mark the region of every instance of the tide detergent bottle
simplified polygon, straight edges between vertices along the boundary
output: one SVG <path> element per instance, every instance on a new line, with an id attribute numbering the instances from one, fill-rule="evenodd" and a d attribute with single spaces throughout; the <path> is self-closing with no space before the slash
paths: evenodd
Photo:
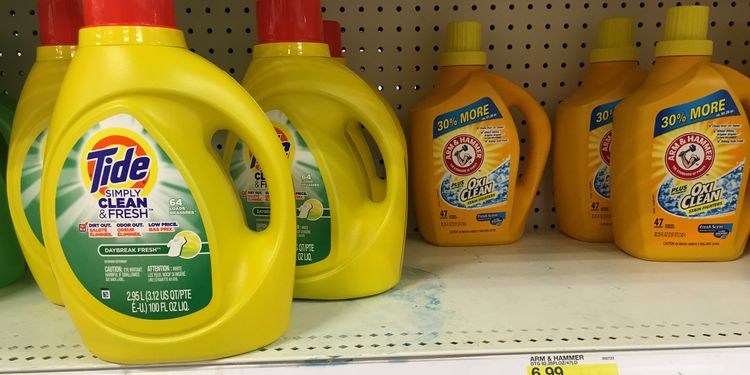
<path id="1" fill-rule="evenodd" d="M 331 59 L 328 46 L 324 43 L 320 1 L 258 0 L 257 7 L 259 44 L 254 48 L 253 58 L 242 84 L 258 102 L 274 125 L 292 167 L 297 211 L 297 263 L 294 296 L 298 298 L 331 300 L 366 296 L 382 292 L 394 286 L 400 278 L 406 223 L 406 151 L 402 131 L 387 107 L 367 83 L 343 65 Z M 267 208 L 276 206 L 275 195 L 268 195 L 265 179 L 265 164 L 255 161 L 253 147 L 240 143 L 235 147 L 230 169 L 245 207 L 249 227 L 260 230 L 268 224 Z M 371 179 L 356 145 L 349 136 L 349 128 L 361 124 L 369 131 L 382 154 L 387 177 L 383 199 L 373 199 L 369 188 Z"/>
<path id="2" fill-rule="evenodd" d="M 0 287 L 5 286 L 17 280 L 23 275 L 25 268 L 25 263 L 16 236 L 12 223 L 9 210 L 6 191 L 6 171 L 8 147 L 8 142 L 10 138 L 11 127 L 16 106 L 16 101 L 5 95 L 0 95 L 0 239 L 3 241 L 0 245 Z"/>
<path id="3" fill-rule="evenodd" d="M 542 107 L 523 89 L 506 79 L 485 71 L 486 53 L 481 50 L 481 26 L 478 22 L 462 21 L 448 24 L 448 48 L 441 56 L 438 80 L 432 93 L 411 110 L 410 144 L 411 190 L 420 233 L 430 243 L 446 246 L 500 244 L 514 242 L 522 236 L 527 216 L 544 170 L 550 146 L 550 123 Z M 516 125 L 509 111 L 510 107 L 518 107 L 527 121 L 530 133 L 526 165 L 522 176 L 517 180 L 519 173 L 520 142 Z"/>
<path id="4" fill-rule="evenodd" d="M 67 308 L 86 346 L 98 357 L 108 361 L 134 364 L 212 359 L 250 351 L 277 339 L 289 323 L 293 281 L 295 221 L 290 169 L 271 124 L 246 91 L 226 73 L 187 49 L 182 31 L 176 29 L 172 0 L 83 0 L 85 27 L 80 31 L 79 48 L 67 72 L 50 125 L 44 159 L 41 208 L 44 239 Z M 262 164 L 274 203 L 270 210 L 274 218 L 263 232 L 250 231 L 244 223 L 242 208 L 232 188 L 232 182 L 210 140 L 219 130 L 229 130 L 252 147 L 255 156 Z"/>
<path id="5" fill-rule="evenodd" d="M 41 45 L 37 48 L 36 60 L 29 74 L 22 91 L 12 130 L 9 154 L 7 186 L 9 205 L 15 229 L 25 257 L 33 276 L 46 298 L 53 303 L 60 305 L 63 303 L 43 240 L 40 212 L 40 199 L 43 151 L 51 117 L 64 76 L 75 53 L 78 37 L 78 31 L 82 25 L 82 13 L 80 0 L 39 0 L 38 6 Z"/>
<path id="6" fill-rule="evenodd" d="M 747 238 L 750 221 L 750 211 L 744 207 L 748 172 L 745 168 L 750 138 L 747 114 L 750 102 L 750 79 L 727 67 L 711 63 L 713 42 L 706 39 L 709 9 L 704 6 L 679 6 L 668 9 L 664 40 L 656 44 L 656 63 L 640 87 L 617 106 L 614 113 L 612 159 L 612 204 L 614 239 L 617 246 L 631 255 L 644 259 L 670 261 L 714 261 L 735 259 L 742 254 Z"/>
<path id="7" fill-rule="evenodd" d="M 612 241 L 612 228 L 610 206 L 610 152 L 613 111 L 617 104 L 640 85 L 645 74 L 638 66 L 638 53 L 633 41 L 633 18 L 620 17 L 605 19 L 599 24 L 597 48 L 591 51 L 590 68 L 583 80 L 583 84 L 558 106 L 555 117 L 553 160 L 554 201 L 560 230 L 567 235 L 576 239 L 595 242 Z"/>

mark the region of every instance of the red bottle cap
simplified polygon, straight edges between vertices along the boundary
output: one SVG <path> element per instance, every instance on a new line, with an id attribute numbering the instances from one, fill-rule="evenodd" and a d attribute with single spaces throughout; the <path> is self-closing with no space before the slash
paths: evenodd
<path id="1" fill-rule="evenodd" d="M 41 46 L 64 45 L 78 45 L 78 31 L 83 25 L 81 5 L 80 0 L 39 0 L 37 6 L 38 6 Z"/>
<path id="2" fill-rule="evenodd" d="M 343 57 L 342 50 L 341 28 L 339 22 L 330 20 L 323 20 L 324 38 L 329 47 L 331 57 L 338 58 Z"/>
<path id="3" fill-rule="evenodd" d="M 258 40 L 259 44 L 286 42 L 307 42 L 324 43 L 321 5 L 320 0 L 256 0 L 256 13 L 258 29 Z"/>
<path id="4" fill-rule="evenodd" d="M 153 27 L 176 28 L 175 14 L 173 0 L 83 0 L 83 8 L 85 27 L 108 26 L 148 26 Z"/>

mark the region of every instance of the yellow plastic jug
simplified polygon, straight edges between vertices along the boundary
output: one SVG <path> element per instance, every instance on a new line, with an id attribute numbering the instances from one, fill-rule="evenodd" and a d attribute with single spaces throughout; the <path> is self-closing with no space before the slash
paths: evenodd
<path id="1" fill-rule="evenodd" d="M 478 22 L 462 21 L 448 24 L 448 47 L 441 57 L 438 80 L 432 93 L 412 109 L 410 136 L 411 191 L 420 233 L 428 241 L 434 244 L 451 246 L 501 244 L 516 241 L 522 236 L 529 211 L 543 173 L 550 146 L 550 122 L 544 110 L 525 90 L 506 79 L 485 71 L 486 55 L 481 49 L 481 26 Z M 516 178 L 519 174 L 520 141 L 515 123 L 509 111 L 510 107 L 518 107 L 527 121 L 530 132 L 527 160 L 522 177 Z"/>
<path id="2" fill-rule="evenodd" d="M 14 114 L 17 104 L 15 100 L 6 95 L 0 95 L 0 164 L 0 207 L 0 236 L 3 242 L 0 248 L 0 287 L 13 283 L 23 275 L 25 270 L 25 263 L 12 223 L 8 205 L 5 182 L 7 177 L 6 171 L 7 161 L 8 146 Z"/>
<path id="3" fill-rule="evenodd" d="M 270 343 L 281 335 L 289 323 L 293 283 L 295 230 L 293 192 L 290 169 L 269 121 L 245 90 L 224 72 L 186 48 L 183 33 L 175 27 L 172 0 L 83 0 L 85 27 L 80 32 L 80 46 L 67 72 L 50 125 L 44 159 L 41 206 L 43 234 L 66 306 L 86 346 L 98 357 L 108 361 L 134 364 L 212 359 L 242 353 Z M 232 182 L 210 140 L 219 130 L 229 130 L 251 146 L 264 171 L 274 201 L 270 225 L 260 234 L 244 226 L 242 208 L 232 188 Z"/>
<path id="4" fill-rule="evenodd" d="M 743 253 L 748 234 L 750 210 L 744 207 L 748 172 L 745 168 L 750 130 L 746 112 L 750 104 L 750 79 L 727 67 L 710 63 L 713 43 L 706 39 L 709 9 L 704 6 L 679 6 L 668 9 L 665 25 L 665 39 L 656 45 L 656 63 L 640 88 L 618 105 L 614 113 L 612 159 L 612 204 L 614 239 L 618 247 L 632 255 L 644 259 L 670 261 L 714 261 L 735 259 Z"/>
<path id="5" fill-rule="evenodd" d="M 329 300 L 362 297 L 382 292 L 394 286 L 400 278 L 406 223 L 406 154 L 403 132 L 388 108 L 366 83 L 343 65 L 331 59 L 328 46 L 323 41 L 320 1 L 258 0 L 257 5 L 259 43 L 253 50 L 253 58 L 242 84 L 258 102 L 274 125 L 292 166 L 297 212 L 297 263 L 294 296 L 298 298 Z M 230 142 L 227 149 L 232 151 L 230 170 L 246 210 L 248 226 L 263 230 L 269 218 L 267 206 L 274 207 L 276 197 L 267 194 L 265 178 L 265 164 L 254 161 L 255 150 L 241 143 L 235 145 Z M 369 131 L 382 154 L 387 177 L 383 199 L 374 199 L 369 189 L 371 178 L 357 147 L 349 135 L 349 128 L 362 124 Z"/>
<path id="6" fill-rule="evenodd" d="M 613 241 L 610 206 L 610 153 L 613 110 L 617 104 L 640 85 L 645 74 L 638 66 L 638 52 L 633 41 L 633 19 L 626 17 L 604 19 L 599 25 L 597 48 L 592 50 L 590 68 L 583 80 L 583 84 L 559 105 L 556 111 L 553 141 L 553 167 L 554 201 L 560 230 L 567 235 L 578 240 L 597 242 Z"/>
<path id="7" fill-rule="evenodd" d="M 18 239 L 33 276 L 46 298 L 59 306 L 63 303 L 42 237 L 42 226 L 40 216 L 40 200 L 43 150 L 48 129 L 54 106 L 65 74 L 76 49 L 78 31 L 82 25 L 82 12 L 79 0 L 40 0 L 38 4 L 41 44 L 37 49 L 36 60 L 24 85 L 14 121 L 9 152 L 7 188 L 10 209 Z"/>

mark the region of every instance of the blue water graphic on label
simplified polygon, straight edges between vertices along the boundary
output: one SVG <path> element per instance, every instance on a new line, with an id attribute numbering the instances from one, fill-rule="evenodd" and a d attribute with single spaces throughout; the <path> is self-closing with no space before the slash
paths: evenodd
<path id="1" fill-rule="evenodd" d="M 722 239 L 726 239 L 733 228 L 733 224 L 698 224 L 698 233 L 711 233 L 717 238 Z"/>
<path id="2" fill-rule="evenodd" d="M 501 114 L 494 102 L 489 97 L 485 97 L 475 102 L 459 109 L 437 116 L 433 123 L 433 139 L 450 132 L 475 123 L 497 118 L 502 118 Z"/>
<path id="3" fill-rule="evenodd" d="M 447 203 L 454 207 L 476 209 L 505 203 L 508 199 L 508 195 L 510 176 L 510 159 L 506 159 L 498 168 L 486 175 L 478 177 L 462 178 L 456 178 L 452 175 L 447 175 L 441 183 L 440 192 L 442 199 Z"/>
<path id="4" fill-rule="evenodd" d="M 481 222 L 489 221 L 491 225 L 500 226 L 504 221 L 506 217 L 506 212 L 495 212 L 491 213 L 481 213 L 476 215 L 476 221 Z"/>
<path id="5" fill-rule="evenodd" d="M 725 90 L 720 90 L 703 98 L 687 103 L 665 109 L 659 112 L 656 118 L 654 129 L 654 137 L 696 123 L 717 118 L 731 116 L 739 115 L 739 111 L 730 94 Z"/>
<path id="6" fill-rule="evenodd" d="M 613 112 L 615 108 L 623 99 L 620 99 L 615 101 L 597 106 L 591 113 L 590 126 L 590 131 L 609 124 L 613 123 Z"/>
<path id="7" fill-rule="evenodd" d="M 658 203 L 665 211 L 677 216 L 689 218 L 716 216 L 735 212 L 741 186 L 744 167 L 744 162 L 723 176 L 713 181 L 705 182 L 696 182 L 689 185 L 676 185 L 673 177 L 667 178 L 659 188 Z"/>
<path id="8" fill-rule="evenodd" d="M 595 192 L 604 198 L 610 199 L 610 175 L 609 166 L 603 163 L 598 170 L 594 178 L 593 184 Z"/>

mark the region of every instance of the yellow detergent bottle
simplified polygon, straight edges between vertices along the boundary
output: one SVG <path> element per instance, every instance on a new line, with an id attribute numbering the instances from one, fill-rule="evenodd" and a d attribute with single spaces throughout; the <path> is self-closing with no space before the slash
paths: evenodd
<path id="1" fill-rule="evenodd" d="M 713 42 L 706 40 L 709 10 L 704 6 L 679 6 L 668 9 L 665 25 L 665 39 L 656 45 L 656 63 L 640 88 L 620 103 L 614 113 L 612 159 L 612 204 L 614 239 L 618 247 L 630 254 L 643 259 L 669 261 L 715 261 L 735 259 L 742 254 L 747 239 L 750 210 L 744 207 L 748 171 L 745 169 L 750 131 L 746 111 L 750 104 L 750 79 L 727 67 L 711 63 Z"/>
<path id="2" fill-rule="evenodd" d="M 378 176 L 373 153 L 364 134 L 364 127 L 356 122 L 347 125 L 346 129 L 349 140 L 357 149 L 357 157 L 361 158 L 361 164 L 364 168 L 363 172 L 368 178 L 370 190 L 370 196 L 372 200 L 378 201 L 383 199 L 385 192 L 386 185 L 385 181 Z M 324 38 L 329 47 L 329 51 L 332 59 L 346 67 L 347 63 L 342 51 L 341 27 L 338 21 L 324 20 L 323 25 Z M 384 97 L 379 93 L 377 94 L 384 104 L 390 111 L 394 122 L 398 123 L 398 119 L 391 109 L 390 105 Z"/>
<path id="3" fill-rule="evenodd" d="M 560 230 L 567 235 L 578 240 L 597 242 L 613 241 L 610 206 L 610 152 L 613 111 L 617 104 L 640 85 L 645 74 L 638 66 L 638 51 L 633 42 L 633 19 L 626 17 L 604 19 L 599 25 L 597 48 L 592 50 L 590 68 L 583 80 L 583 84 L 559 105 L 556 112 L 553 142 L 553 163 L 554 201 Z"/>
<path id="4" fill-rule="evenodd" d="M 23 275 L 25 270 L 25 263 L 13 228 L 8 205 L 5 182 L 7 177 L 6 171 L 8 147 L 8 143 L 10 138 L 11 127 L 15 109 L 17 104 L 15 100 L 6 95 L 0 94 L 0 237 L 2 240 L 2 245 L 0 245 L 0 287 L 13 283 Z"/>
<path id="5" fill-rule="evenodd" d="M 172 0 L 83 0 L 85 26 L 80 32 L 79 48 L 67 72 L 50 125 L 44 159 L 41 208 L 44 239 L 67 308 L 86 346 L 99 358 L 112 362 L 136 364 L 212 359 L 250 351 L 277 339 L 289 324 L 293 282 L 295 229 L 293 192 L 290 169 L 272 126 L 248 93 L 227 74 L 186 48 L 183 33 L 175 27 Z M 230 178 L 211 142 L 212 136 L 222 130 L 229 130 L 251 145 L 263 168 L 274 201 L 270 225 L 260 234 L 248 229 Z"/>
<path id="6" fill-rule="evenodd" d="M 343 65 L 332 60 L 323 38 L 320 1 L 258 0 L 257 5 L 259 43 L 254 49 L 253 58 L 242 84 L 258 102 L 274 125 L 292 166 L 297 210 L 297 264 L 294 297 L 310 299 L 342 299 L 366 296 L 382 292 L 394 286 L 400 278 L 406 223 L 406 153 L 402 130 L 388 108 L 366 83 Z M 268 221 L 267 207 L 276 205 L 275 197 L 268 198 L 264 164 L 254 160 L 255 148 L 228 144 L 233 153 L 230 170 L 245 207 L 250 228 L 263 229 Z M 383 199 L 373 199 L 369 187 L 371 178 L 356 145 L 349 136 L 348 128 L 362 124 L 372 136 L 382 154 L 387 176 Z"/>
<path id="7" fill-rule="evenodd" d="M 523 89 L 506 79 L 485 71 L 486 53 L 481 50 L 481 26 L 479 22 L 461 21 L 448 24 L 448 48 L 441 56 L 439 76 L 434 91 L 411 110 L 410 145 L 411 191 L 420 233 L 428 241 L 434 244 L 451 246 L 501 244 L 516 241 L 522 236 L 529 211 L 543 173 L 550 146 L 550 122 L 542 107 Z M 522 176 L 517 180 L 519 173 L 520 142 L 516 125 L 509 111 L 510 107 L 518 107 L 527 121 L 530 132 L 527 162 Z"/>
<path id="8" fill-rule="evenodd" d="M 39 0 L 38 4 L 41 44 L 37 49 L 36 59 L 23 88 L 11 135 L 11 144 L 9 152 L 7 188 L 10 209 L 17 235 L 23 252 L 33 276 L 46 298 L 59 306 L 63 303 L 42 237 L 42 226 L 40 216 L 40 201 L 43 149 L 54 106 L 65 74 L 76 49 L 78 31 L 83 24 L 80 0 Z"/>

